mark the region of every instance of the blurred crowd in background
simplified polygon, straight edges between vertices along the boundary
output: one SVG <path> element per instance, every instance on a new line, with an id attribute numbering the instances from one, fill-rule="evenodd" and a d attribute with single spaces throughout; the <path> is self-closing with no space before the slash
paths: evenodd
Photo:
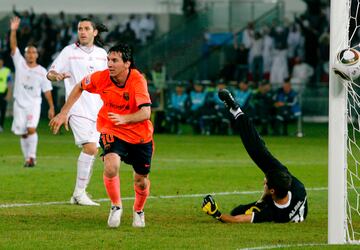
<path id="1" fill-rule="evenodd" d="M 229 134 L 236 133 L 236 129 L 216 94 L 218 89 L 227 88 L 231 90 L 243 109 L 262 127 L 261 133 L 266 134 L 270 133 L 288 135 L 287 124 L 301 118 L 301 101 L 299 97 L 304 87 L 310 87 L 315 84 L 328 82 L 329 47 L 329 4 L 313 4 L 310 0 L 306 12 L 294 18 L 292 22 L 285 20 L 281 23 L 272 23 L 256 29 L 254 23 L 250 22 L 244 30 L 234 31 L 229 54 L 223 67 L 218 70 L 215 78 L 207 78 L 208 72 L 202 72 L 202 79 L 198 80 L 193 79 L 181 81 L 174 81 L 166 75 L 166 66 L 161 62 L 154 62 L 152 69 L 147 69 L 144 73 L 149 81 L 149 88 L 152 97 L 156 132 L 182 133 L 181 124 L 187 124 L 192 126 L 194 133 L 205 134 Z M 76 15 L 68 15 L 61 11 L 56 18 L 50 17 L 45 13 L 38 15 L 32 10 L 18 11 L 14 5 L 13 14 L 21 18 L 21 26 L 18 34 L 18 47 L 22 52 L 28 43 L 36 44 L 39 52 L 38 63 L 47 68 L 62 48 L 71 43 L 75 42 L 77 38 L 77 23 L 84 16 Z M 156 38 L 156 17 L 151 14 L 136 15 L 131 13 L 126 20 L 119 22 L 113 15 L 109 14 L 101 20 L 95 16 L 88 16 L 94 20 L 103 24 L 108 28 L 108 32 L 101 34 L 108 47 L 118 42 L 125 42 L 131 44 L 134 48 L 147 46 Z M 0 56 L 6 66 L 13 70 L 9 49 L 9 37 L 7 33 L 0 41 Z M 184 1 L 183 11 L 185 16 L 190 17 L 196 15 L 196 1 Z M 205 42 L 209 49 L 212 45 L 209 34 L 204 34 Z M 56 99 L 58 108 L 62 103 L 61 98 Z"/>

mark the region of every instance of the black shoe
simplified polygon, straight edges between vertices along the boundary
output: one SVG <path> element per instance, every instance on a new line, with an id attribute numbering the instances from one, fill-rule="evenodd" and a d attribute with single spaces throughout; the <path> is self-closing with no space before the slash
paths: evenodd
<path id="1" fill-rule="evenodd" d="M 240 106 L 235 100 L 230 92 L 226 89 L 222 89 L 218 91 L 218 96 L 220 99 L 225 105 L 227 107 L 230 109 L 235 110 L 236 110 L 241 107 Z"/>
<path id="2" fill-rule="evenodd" d="M 30 158 L 25 162 L 24 167 L 31 167 L 29 168 L 34 167 L 35 167 L 36 163 L 36 160 L 34 158 Z"/>

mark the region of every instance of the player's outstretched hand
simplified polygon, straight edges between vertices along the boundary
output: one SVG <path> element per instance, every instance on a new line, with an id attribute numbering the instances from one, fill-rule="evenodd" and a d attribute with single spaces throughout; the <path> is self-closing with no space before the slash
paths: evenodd
<path id="1" fill-rule="evenodd" d="M 57 134 L 61 126 L 62 125 L 64 124 L 66 130 L 70 130 L 68 128 L 68 119 L 67 115 L 63 114 L 64 113 L 59 113 L 54 118 L 53 117 L 49 123 L 50 129 L 52 130 L 53 134 Z"/>
<path id="2" fill-rule="evenodd" d="M 221 212 L 219 211 L 217 203 L 215 201 L 211 195 L 207 195 L 206 197 L 205 195 L 202 206 L 202 210 L 209 215 L 217 219 L 220 219 L 221 215 Z"/>

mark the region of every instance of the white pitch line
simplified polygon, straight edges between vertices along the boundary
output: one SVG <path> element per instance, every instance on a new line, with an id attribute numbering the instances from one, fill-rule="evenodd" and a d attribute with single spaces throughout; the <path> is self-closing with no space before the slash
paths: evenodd
<path id="1" fill-rule="evenodd" d="M 152 162 L 158 162 L 181 163 L 191 163 L 195 164 L 196 163 L 229 164 L 233 165 L 236 164 L 243 164 L 248 163 L 246 164 L 253 163 L 253 162 L 250 158 L 246 159 L 202 159 L 180 158 L 169 158 L 155 157 Z M 301 166 L 317 164 L 327 164 L 327 161 L 318 160 L 312 161 L 308 161 L 304 162 L 294 161 L 288 160 L 290 161 L 284 161 L 282 162 L 286 165 L 292 165 Z M 37 158 L 46 159 L 77 159 L 78 156 L 60 156 L 46 155 L 42 155 L 44 156 L 40 156 Z M 0 156 L 2 157 L 10 159 L 16 159 L 24 157 L 21 155 L 7 155 L 5 156 Z M 250 166 L 246 166 L 244 167 L 248 167 Z M 241 167 L 243 166 L 238 166 Z"/>
<path id="2" fill-rule="evenodd" d="M 282 244 L 276 245 L 261 246 L 257 247 L 243 248 L 237 249 L 240 250 L 255 250 L 272 249 L 277 249 L 284 248 L 297 247 L 302 248 L 300 247 L 315 246 L 328 246 L 328 244 L 324 243 L 306 243 L 304 244 L 288 244 L 280 245 Z"/>
<path id="3" fill-rule="evenodd" d="M 52 202 L 48 202 L 26 203 L 22 203 L 4 204 L 0 204 L 0 208 L 26 207 L 29 206 L 41 206 L 58 205 L 62 205 L 69 204 L 69 202 L 67 201 L 54 201 Z M 150 196 L 147 198 L 151 199 L 171 199 L 184 198 L 203 197 L 209 194 L 209 193 L 205 193 L 201 194 L 196 194 L 174 195 L 170 195 Z M 262 193 L 262 189 L 258 191 L 242 191 L 224 192 L 210 193 L 212 195 L 216 196 L 237 195 L 244 195 L 251 194 Z M 316 188 L 308 188 L 307 191 L 323 191 L 327 190 L 327 187 L 320 187 Z M 110 200 L 107 198 L 101 198 L 100 199 L 96 199 L 93 201 L 101 202 L 105 202 Z M 135 198 L 133 197 L 123 197 L 122 200 L 132 200 Z"/>

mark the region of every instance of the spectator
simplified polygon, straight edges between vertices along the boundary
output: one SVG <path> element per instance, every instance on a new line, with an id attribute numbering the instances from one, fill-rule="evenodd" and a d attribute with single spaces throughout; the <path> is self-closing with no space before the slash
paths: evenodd
<path id="1" fill-rule="evenodd" d="M 249 54 L 249 63 L 253 81 L 256 82 L 262 79 L 263 75 L 263 56 L 262 56 L 264 44 L 263 43 L 263 39 L 260 33 L 261 32 L 256 31 L 254 35 L 253 43 L 250 49 Z"/>
<path id="2" fill-rule="evenodd" d="M 249 22 L 247 26 L 243 32 L 242 33 L 242 42 L 244 45 L 247 51 L 249 51 L 253 43 L 254 35 L 254 26 L 253 22 Z"/>
<path id="3" fill-rule="evenodd" d="M 183 0 L 183 4 L 182 7 L 183 13 L 185 16 L 186 17 L 190 17 L 194 15 L 195 13 L 196 15 L 196 0 Z"/>
<path id="4" fill-rule="evenodd" d="M 136 39 L 136 34 L 132 28 L 131 27 L 130 23 L 127 23 L 126 26 L 125 30 L 121 33 L 120 37 L 120 41 L 123 42 L 125 42 L 129 44 L 137 44 L 138 42 L 137 37 Z"/>
<path id="5" fill-rule="evenodd" d="M 137 41 L 141 40 L 140 39 L 140 35 L 141 37 L 140 33 L 141 32 L 140 30 L 139 21 L 138 17 L 134 14 L 131 14 L 128 21 L 130 29 L 134 31 L 136 38 Z"/>
<path id="6" fill-rule="evenodd" d="M 289 77 L 284 80 L 283 86 L 276 91 L 274 98 L 274 105 L 276 113 L 276 123 L 274 127 L 274 134 L 279 135 L 279 129 L 281 123 L 282 125 L 282 135 L 288 136 L 288 123 L 298 118 L 301 114 L 300 106 L 298 100 L 298 94 L 292 88 L 291 83 Z"/>
<path id="7" fill-rule="evenodd" d="M 273 118 L 274 114 L 273 105 L 273 94 L 271 90 L 271 86 L 269 82 L 268 81 L 264 81 L 259 85 L 258 89 L 254 92 L 253 96 L 252 101 L 254 108 L 254 119 L 256 123 L 260 124 L 261 128 L 260 133 L 262 135 L 268 135 L 268 126 L 270 123 L 273 127 Z"/>
<path id="8" fill-rule="evenodd" d="M 175 88 L 175 92 L 172 92 L 168 101 L 168 104 L 166 112 L 166 128 L 168 132 L 173 133 L 179 134 L 183 133 L 179 125 L 183 122 L 185 121 L 187 114 L 186 110 L 187 110 L 186 104 L 187 105 L 188 96 L 185 91 L 184 87 L 182 84 L 178 84 Z"/>
<path id="9" fill-rule="evenodd" d="M 236 68 L 235 73 L 234 80 L 239 81 L 243 80 L 247 80 L 248 70 L 248 56 L 249 50 L 246 48 L 244 43 L 240 43 L 238 46 L 238 40 L 237 35 L 238 34 L 234 33 L 233 38 L 233 43 L 235 58 L 235 62 Z"/>
<path id="10" fill-rule="evenodd" d="M 319 67 L 320 65 L 319 73 L 319 77 L 316 79 L 319 80 L 321 82 L 328 82 L 328 70 L 329 60 L 330 42 L 330 38 L 329 29 L 328 29 L 324 31 L 324 33 L 320 36 L 319 41 L 319 56 L 320 62 Z"/>
<path id="11" fill-rule="evenodd" d="M 140 40 L 143 45 L 147 43 L 147 41 L 152 39 L 154 35 L 155 27 L 155 22 L 154 18 L 151 14 L 147 14 L 141 18 L 139 22 L 140 34 Z"/>
<path id="12" fill-rule="evenodd" d="M 303 55 L 303 50 L 302 52 L 304 40 L 299 27 L 295 22 L 290 29 L 287 39 L 288 53 L 288 58 L 291 66 L 293 65 L 294 61 L 295 58 L 304 56 Z"/>
<path id="13" fill-rule="evenodd" d="M 205 104 L 207 94 L 204 89 L 204 87 L 200 82 L 196 82 L 195 81 L 193 90 L 190 91 L 189 100 L 189 108 L 190 108 L 189 112 L 190 114 L 188 120 L 189 124 L 191 124 L 193 128 L 193 130 L 195 134 L 200 134 L 198 133 L 204 134 L 206 133 L 205 128 L 205 126 L 203 118 L 203 112 Z"/>
<path id="14" fill-rule="evenodd" d="M 151 71 L 151 77 L 152 81 L 156 88 L 160 91 L 164 90 L 166 87 L 166 69 L 165 65 L 161 62 L 156 62 L 158 63 L 155 63 L 153 68 Z"/>
<path id="15" fill-rule="evenodd" d="M 318 32 L 315 28 L 311 26 L 309 20 L 303 18 L 303 19 L 297 21 L 301 28 L 304 36 L 304 61 L 310 65 L 314 68 L 318 67 L 317 66 L 318 60 L 318 53 L 317 53 L 319 45 L 318 36 Z"/>
<path id="16" fill-rule="evenodd" d="M 33 25 L 33 23 L 35 16 L 33 7 L 30 7 L 30 12 L 27 10 L 23 11 L 23 13 L 18 12 L 15 5 L 13 5 L 13 14 L 21 19 L 20 29 L 21 29 L 25 27 L 29 27 L 27 28 L 32 29 Z"/>
<path id="17" fill-rule="evenodd" d="M 166 67 L 160 62 L 156 62 L 158 63 L 155 63 L 153 68 L 150 73 L 151 73 L 151 77 L 154 91 L 152 94 L 153 105 L 157 103 L 158 108 L 155 114 L 154 126 L 156 132 L 164 132 L 165 129 L 163 125 L 164 125 L 165 116 L 164 107 L 165 101 L 167 97 L 164 95 L 166 94 L 165 90 L 167 86 L 166 85 Z"/>
<path id="18" fill-rule="evenodd" d="M 279 50 L 281 49 L 275 49 L 274 52 L 273 57 L 273 61 L 271 69 L 270 78 L 270 82 L 273 86 L 274 85 L 280 86 L 283 80 L 284 79 L 289 77 L 288 63 L 287 60 L 287 50 L 285 49 Z"/>
<path id="19" fill-rule="evenodd" d="M 108 31 L 112 31 L 115 30 L 117 25 L 118 25 L 118 21 L 116 20 L 112 14 L 108 14 L 106 18 L 106 19 L 103 24 L 110 30 Z"/>
<path id="20" fill-rule="evenodd" d="M 268 27 L 265 26 L 263 29 L 263 49 L 262 53 L 263 61 L 263 70 L 264 78 L 268 80 L 269 80 L 271 68 L 273 60 L 274 40 L 270 35 L 270 31 Z"/>
<path id="21" fill-rule="evenodd" d="M 239 103 L 241 109 L 245 112 L 249 114 L 251 114 L 251 103 L 252 91 L 250 87 L 249 89 L 249 85 L 247 81 L 240 81 L 238 85 L 238 88 L 234 90 L 234 96 L 235 100 Z"/>
<path id="22" fill-rule="evenodd" d="M 5 117 L 7 108 L 7 103 L 10 99 L 11 98 L 11 94 L 12 78 L 10 69 L 4 66 L 4 61 L 2 55 L 0 55 L 0 132 L 3 132 L 4 126 Z"/>
<path id="23" fill-rule="evenodd" d="M 303 60 L 299 57 L 296 57 L 294 60 L 294 65 L 293 70 L 291 76 L 291 80 L 292 84 L 296 84 L 297 86 L 297 91 L 300 91 L 310 80 L 314 73 L 314 69 L 308 64 L 302 61 Z"/>

